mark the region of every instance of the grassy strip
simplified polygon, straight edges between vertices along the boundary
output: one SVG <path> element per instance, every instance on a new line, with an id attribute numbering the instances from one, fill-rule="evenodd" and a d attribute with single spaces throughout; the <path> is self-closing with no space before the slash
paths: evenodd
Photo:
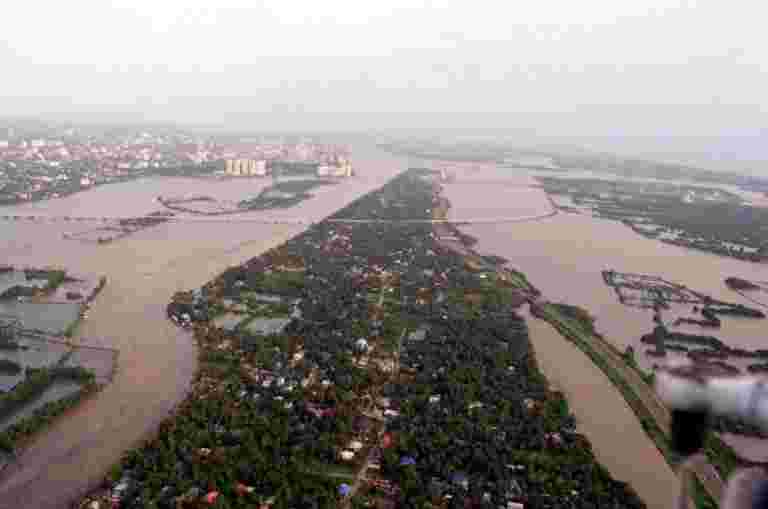
<path id="1" fill-rule="evenodd" d="M 516 270 L 509 268 L 504 268 L 505 271 L 509 277 L 511 283 L 524 290 L 535 294 L 539 293 L 537 289 L 533 286 L 527 278 L 525 274 Z"/>
<path id="2" fill-rule="evenodd" d="M 38 370 L 29 370 L 24 381 L 20 382 L 13 390 L 7 393 L 0 395 L 0 418 L 4 418 L 12 414 L 29 401 L 37 397 L 45 391 L 53 382 L 54 378 L 51 372 L 48 368 L 43 368 Z"/>
<path id="3" fill-rule="evenodd" d="M 699 509 L 718 509 L 718 505 L 706 491 L 704 487 L 696 476 L 692 476 L 692 488 L 691 498 L 693 499 L 695 506 Z"/>
<path id="4" fill-rule="evenodd" d="M 592 348 L 591 344 L 581 336 L 586 333 L 581 329 L 581 324 L 562 317 L 556 307 L 548 304 L 539 308 L 540 315 L 556 328 L 561 335 L 572 342 L 589 357 L 592 361 L 609 379 L 619 391 L 639 420 L 645 432 L 654 443 L 670 466 L 674 468 L 678 464 L 677 459 L 670 446 L 669 440 L 648 411 L 632 387 L 617 370 Z M 716 508 L 717 505 L 696 478 L 693 486 L 694 490 L 693 497 L 697 507 L 701 509 Z"/>
<path id="5" fill-rule="evenodd" d="M 63 332 L 63 336 L 67 338 L 72 338 L 75 334 L 81 322 L 81 318 L 79 317 L 69 324 Z"/>
<path id="6" fill-rule="evenodd" d="M 78 367 L 54 367 L 29 370 L 27 378 L 12 391 L 0 396 L 0 419 L 11 415 L 24 405 L 40 396 L 58 379 L 70 379 L 80 382 L 86 387 L 95 387 L 95 376 L 91 371 Z M 50 403 L 37 410 L 32 416 L 15 424 L 0 434 L 0 449 L 12 451 L 15 438 L 20 435 L 28 435 L 38 430 L 49 421 L 52 416 L 60 413 L 70 406 L 60 409 L 53 404 L 70 399 L 72 397 Z"/>
<path id="7" fill-rule="evenodd" d="M 83 388 L 75 394 L 62 399 L 50 402 L 38 409 L 30 416 L 16 423 L 0 433 L 0 450 L 12 453 L 18 444 L 39 431 L 49 424 L 53 419 L 79 403 L 82 399 L 96 390 L 98 386 L 92 381 L 85 384 Z"/>
<path id="8" fill-rule="evenodd" d="M 704 452 L 710 463 L 715 467 L 722 478 L 727 479 L 742 463 L 742 462 L 731 447 L 726 444 L 714 433 L 710 433 L 707 437 L 704 448 Z M 637 364 L 633 355 L 625 354 L 623 356 L 628 366 L 636 371 L 649 386 L 653 386 L 655 377 L 655 372 L 643 372 Z"/>
<path id="9" fill-rule="evenodd" d="M 48 277 L 48 281 L 44 289 L 46 291 L 52 291 L 58 288 L 61 284 L 65 282 L 66 278 L 66 271 L 62 270 L 55 270 L 51 271 Z"/>
<path id="10" fill-rule="evenodd" d="M 726 444 L 714 433 L 710 433 L 705 444 L 704 451 L 710 463 L 715 467 L 722 478 L 726 479 L 741 465 L 741 461 L 731 447 Z"/>

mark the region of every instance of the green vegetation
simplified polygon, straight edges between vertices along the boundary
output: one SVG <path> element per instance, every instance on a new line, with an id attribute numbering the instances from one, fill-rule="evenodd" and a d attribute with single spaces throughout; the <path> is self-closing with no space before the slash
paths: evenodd
<path id="1" fill-rule="evenodd" d="M 211 320 L 224 314 L 227 310 L 223 304 L 219 301 L 214 301 L 208 305 L 208 316 Z"/>
<path id="2" fill-rule="evenodd" d="M 94 375 L 91 371 L 78 367 L 66 367 L 59 366 L 51 368 L 28 369 L 26 379 L 15 387 L 13 391 L 0 395 L 0 418 L 5 418 L 12 415 L 23 406 L 41 395 L 58 379 L 69 379 L 77 381 L 83 385 L 83 389 L 76 395 L 49 403 L 39 409 L 31 416 L 13 425 L 0 435 L 0 449 L 12 451 L 17 438 L 31 434 L 40 429 L 54 417 L 77 403 L 84 393 L 90 392 L 96 388 Z"/>
<path id="3" fill-rule="evenodd" d="M 632 387 L 620 372 L 611 365 L 600 353 L 595 350 L 585 336 L 594 334 L 593 320 L 586 312 L 575 306 L 560 304 L 546 304 L 539 308 L 539 313 L 565 337 L 570 340 L 591 359 L 594 364 L 603 372 L 620 392 L 638 418 L 644 430 L 662 454 L 670 466 L 674 467 L 680 462 L 672 450 L 668 438 Z M 731 469 L 733 465 L 725 447 L 716 437 L 710 436 L 707 443 L 706 454 L 721 472 L 725 471 L 719 461 L 727 460 L 726 467 Z M 701 484 L 696 480 L 694 498 L 699 509 L 705 509 L 717 506 Z"/>
<path id="4" fill-rule="evenodd" d="M 0 418 L 4 418 L 11 415 L 26 403 L 42 394 L 54 381 L 54 377 L 49 367 L 36 370 L 27 370 L 26 376 L 25 380 L 17 385 L 12 391 L 0 395 Z"/>
<path id="5" fill-rule="evenodd" d="M 591 335 L 597 335 L 594 325 L 595 320 L 587 311 L 580 307 L 562 303 L 549 304 L 556 309 L 555 311 L 573 321 L 575 321 L 584 332 Z"/>
<path id="6" fill-rule="evenodd" d="M 505 272 L 510 276 L 510 282 L 517 287 L 533 294 L 537 294 L 541 293 L 530 283 L 525 274 L 521 272 L 514 269 L 505 268 Z"/>
<path id="7" fill-rule="evenodd" d="M 62 270 L 53 270 L 48 273 L 48 281 L 45 287 L 45 291 L 52 291 L 58 288 L 62 284 L 67 280 L 66 271 Z"/>
<path id="8" fill-rule="evenodd" d="M 512 462 L 525 464 L 528 470 L 526 474 L 531 481 L 543 485 L 547 494 L 555 496 L 565 496 L 570 495 L 571 491 L 579 488 L 579 483 L 562 475 L 562 473 L 576 468 L 580 465 L 593 461 L 592 452 L 585 449 L 576 449 L 561 452 L 553 451 L 519 451 L 511 454 Z M 610 489 L 610 485 L 607 481 L 610 477 L 607 471 L 597 463 L 590 473 L 594 491 L 598 493 L 604 493 Z"/>
<path id="9" fill-rule="evenodd" d="M 284 271 L 282 272 L 261 273 L 258 283 L 260 289 L 267 293 L 283 294 L 286 290 L 293 291 L 300 291 L 305 287 L 304 277 L 304 273 L 300 271 Z"/>
<path id="10" fill-rule="evenodd" d="M 431 225 L 411 224 L 404 226 L 378 223 L 317 224 L 279 249 L 226 271 L 215 281 L 215 292 L 236 300 L 249 291 L 301 297 L 300 316 L 289 323 L 284 334 L 253 336 L 239 330 L 229 334 L 209 325 L 203 295 L 168 305 L 169 316 L 191 315 L 202 361 L 191 394 L 161 426 L 157 436 L 123 458 L 121 477 L 128 476 L 144 506 L 202 503 L 201 495 L 210 490 L 220 492 L 216 507 L 255 507 L 272 500 L 273 509 L 346 507 L 348 501 L 339 499 L 339 483 L 349 481 L 352 471 L 337 465 L 338 457 L 353 437 L 364 444 L 353 465 L 359 469 L 370 447 L 380 457 L 378 475 L 394 488 L 389 501 L 406 508 L 470 506 L 479 494 L 489 507 L 505 506 L 510 498 L 524 498 L 528 507 L 619 507 L 639 509 L 644 505 L 630 486 L 615 480 L 597 462 L 586 439 L 575 432 L 575 421 L 561 395 L 552 394 L 533 357 L 525 321 L 508 306 L 526 296 L 495 284 L 496 275 L 469 270 L 460 254 L 443 253 L 439 256 Z M 405 174 L 370 196 L 351 204 L 335 217 L 398 219 L 420 217 L 433 206 L 434 186 Z M 406 330 L 425 330 L 424 337 L 405 339 L 396 357 L 381 356 L 381 343 L 393 348 Z M 356 341 L 365 337 L 371 349 L 366 367 Z M 270 271 L 279 266 L 306 267 L 306 273 Z M 384 423 L 362 417 L 376 409 L 384 413 Z M 379 361 L 397 363 L 397 373 L 381 368 Z M 234 492 L 238 482 L 253 488 L 248 494 Z M 389 445 L 378 444 L 383 426 Z M 511 465 L 518 458 L 526 464 Z M 128 495 L 126 505 L 137 499 Z"/>
<path id="11" fill-rule="evenodd" d="M 327 464 L 318 464 L 306 469 L 307 473 L 318 475 L 321 477 L 330 478 L 346 478 L 349 480 L 354 480 L 356 472 L 354 467 L 348 465 L 334 464 L 331 465 Z"/>
<path id="12" fill-rule="evenodd" d="M 71 338 L 75 335 L 82 319 L 78 318 L 72 322 L 67 326 L 63 332 L 63 336 L 67 338 Z"/>
<path id="13" fill-rule="evenodd" d="M 274 509 L 287 509 L 289 499 L 306 496 L 318 501 L 318 507 L 336 507 L 336 491 L 339 480 L 327 476 L 329 470 L 343 475 L 348 473 L 339 467 L 322 467 L 322 475 L 311 475 L 307 466 L 315 464 L 320 451 L 334 450 L 333 427 L 319 435 L 301 436 L 288 431 L 296 428 L 295 417 L 277 401 L 242 399 L 234 408 L 235 394 L 246 389 L 245 380 L 238 378 L 237 361 L 229 361 L 233 368 L 224 375 L 203 365 L 197 384 L 214 376 L 220 389 L 185 400 L 175 416 L 161 423 L 159 436 L 149 441 L 142 447 L 128 453 L 121 464 L 136 474 L 141 471 L 143 490 L 149 498 L 156 497 L 165 485 L 173 486 L 175 493 L 184 493 L 199 485 L 215 487 L 229 501 L 227 507 L 254 507 L 263 501 L 265 491 L 274 497 Z M 238 498 L 235 489 L 238 482 L 258 487 L 259 493 Z M 296 390 L 286 401 L 299 401 L 303 396 Z M 201 447 L 211 448 L 210 457 L 200 457 Z M 122 468 L 116 468 L 112 479 L 122 474 Z"/>
<path id="14" fill-rule="evenodd" d="M 43 393 L 57 378 L 74 380 L 86 384 L 93 383 L 94 377 L 93 373 L 83 368 L 77 367 L 47 367 L 38 369 L 27 369 L 25 380 L 16 386 L 13 391 L 0 395 L 0 418 L 10 415 L 26 403 Z"/>
<path id="15" fill-rule="evenodd" d="M 249 312 L 253 318 L 260 317 L 272 318 L 287 317 L 291 311 L 291 305 L 287 302 L 267 302 L 259 301 L 257 297 L 247 296 L 246 298 L 246 302 Z"/>
<path id="16" fill-rule="evenodd" d="M 714 433 L 709 433 L 705 443 L 705 453 L 709 461 L 715 466 L 722 478 L 727 478 L 740 466 L 741 462 L 733 450 L 727 445 Z"/>
<path id="17" fill-rule="evenodd" d="M 75 407 L 80 401 L 97 389 L 96 384 L 92 381 L 85 383 L 82 389 L 75 394 L 55 401 L 50 402 L 38 409 L 29 417 L 21 420 L 0 433 L 0 450 L 11 452 L 16 448 L 21 441 L 46 427 L 53 419 L 71 408 Z"/>
<path id="18" fill-rule="evenodd" d="M 484 310 L 489 311 L 500 311 L 516 305 L 521 298 L 517 296 L 516 290 L 504 287 L 500 287 L 491 280 L 484 280 L 476 288 L 451 288 L 446 292 L 447 302 L 455 311 L 459 313 L 466 319 L 471 319 L 479 317 Z"/>
<path id="19" fill-rule="evenodd" d="M 691 497 L 697 509 L 718 509 L 718 504 L 709 496 L 704 487 L 696 476 L 692 476 L 692 489 Z"/>
<path id="20" fill-rule="evenodd" d="M 572 179 L 542 178 L 541 181 L 547 193 L 569 195 L 575 204 L 591 208 L 594 215 L 605 219 L 619 220 L 639 234 L 663 242 L 755 262 L 762 261 L 768 248 L 768 238 L 762 230 L 754 228 L 754 224 L 762 224 L 768 217 L 768 210 L 743 204 L 740 197 L 721 189 L 685 186 L 669 183 L 658 183 L 615 181 L 600 179 Z"/>

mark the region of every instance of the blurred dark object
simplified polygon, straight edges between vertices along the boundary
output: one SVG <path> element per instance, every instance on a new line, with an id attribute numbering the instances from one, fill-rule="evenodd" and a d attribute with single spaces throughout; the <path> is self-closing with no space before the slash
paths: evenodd
<path id="1" fill-rule="evenodd" d="M 671 442 L 672 448 L 675 452 L 683 457 L 688 457 L 702 450 L 704 446 L 705 437 L 709 427 L 710 417 L 706 410 L 703 409 L 699 410 L 672 410 L 671 415 Z"/>

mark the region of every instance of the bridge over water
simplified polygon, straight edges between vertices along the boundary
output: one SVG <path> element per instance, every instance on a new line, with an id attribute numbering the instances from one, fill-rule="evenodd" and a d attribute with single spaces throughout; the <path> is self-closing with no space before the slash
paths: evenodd
<path id="1" fill-rule="evenodd" d="M 422 223 L 433 224 L 448 223 L 477 224 L 523 222 L 543 219 L 557 214 L 557 209 L 544 214 L 520 216 L 476 218 L 432 219 L 344 219 L 322 218 L 318 219 L 302 218 L 252 217 L 235 217 L 231 215 L 201 216 L 161 216 L 155 215 L 133 216 L 69 216 L 42 214 L 10 215 L 0 216 L 0 221 L 12 222 L 65 223 L 91 222 L 112 223 L 127 221 L 152 220 L 156 221 L 161 220 L 169 222 L 200 223 L 248 223 L 284 225 L 309 225 L 321 222 L 357 224 L 373 223 L 378 224 L 417 224 Z"/>

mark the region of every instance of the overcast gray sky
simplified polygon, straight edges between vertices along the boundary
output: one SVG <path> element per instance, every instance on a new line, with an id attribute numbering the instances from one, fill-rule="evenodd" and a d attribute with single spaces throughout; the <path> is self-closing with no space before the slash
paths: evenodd
<path id="1" fill-rule="evenodd" d="M 140 112 L 150 119 L 215 122 L 233 120 L 287 123 L 304 121 L 321 126 L 371 127 L 469 125 L 530 126 L 559 135 L 717 136 L 761 132 L 768 109 L 767 3 L 759 0 L 543 0 L 530 1 L 309 0 L 95 0 L 59 1 L 28 0 L 4 4 L 0 18 L 0 109 L 11 114 L 87 112 Z"/>

